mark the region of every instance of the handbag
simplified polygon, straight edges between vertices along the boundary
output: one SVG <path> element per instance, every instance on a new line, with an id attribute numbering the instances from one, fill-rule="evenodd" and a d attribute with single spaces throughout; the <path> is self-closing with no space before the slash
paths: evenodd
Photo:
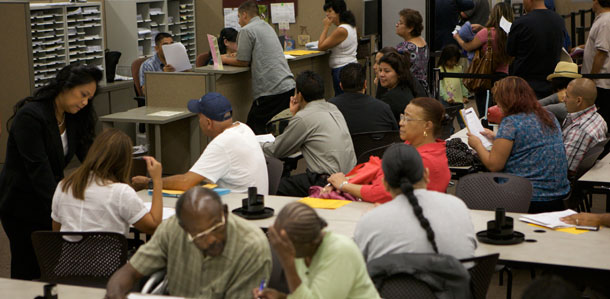
<path id="1" fill-rule="evenodd" d="M 488 34 L 487 49 L 485 53 L 486 54 L 482 54 L 482 49 L 480 48 L 476 50 L 474 57 L 472 61 L 467 70 L 467 73 L 474 74 L 492 74 L 493 56 L 493 52 L 492 48 L 493 40 L 491 33 L 491 29 L 488 29 Z M 463 81 L 464 86 L 471 91 L 477 92 L 475 91 L 486 90 L 491 89 L 492 85 L 492 80 L 488 79 L 474 78 L 465 78 Z"/>
<path id="2" fill-rule="evenodd" d="M 117 65 L 121 56 L 121 52 L 115 51 L 110 51 L 109 49 L 105 49 L 105 59 L 106 75 L 106 79 L 107 83 L 111 83 L 114 82 L 116 71 Z"/>
<path id="3" fill-rule="evenodd" d="M 337 190 L 333 190 L 327 193 L 323 193 L 322 191 L 324 188 L 320 186 L 311 186 L 308 193 L 310 198 L 311 196 L 312 198 L 331 199 L 345 200 L 354 201 L 358 201 L 358 199 L 354 196 L 348 193 Z"/>
<path id="4" fill-rule="evenodd" d="M 489 123 L 491 123 L 500 124 L 504 116 L 503 113 L 499 107 L 500 106 L 495 105 L 493 106 L 488 108 L 487 118 Z"/>
<path id="5" fill-rule="evenodd" d="M 376 177 L 378 176 L 378 172 L 381 171 L 381 159 L 376 156 L 370 156 L 369 161 L 355 166 L 345 177 L 349 177 L 349 183 L 354 184 L 358 184 L 362 185 L 367 184 L 371 184 Z"/>

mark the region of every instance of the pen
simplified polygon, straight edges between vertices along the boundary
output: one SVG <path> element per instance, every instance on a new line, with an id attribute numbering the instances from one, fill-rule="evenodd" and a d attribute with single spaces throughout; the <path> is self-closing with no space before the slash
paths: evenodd
<path id="1" fill-rule="evenodd" d="M 264 277 L 261 281 L 259 288 L 259 292 L 262 292 L 265 286 L 265 280 Z M 259 296 L 258 298 L 260 298 Z"/>

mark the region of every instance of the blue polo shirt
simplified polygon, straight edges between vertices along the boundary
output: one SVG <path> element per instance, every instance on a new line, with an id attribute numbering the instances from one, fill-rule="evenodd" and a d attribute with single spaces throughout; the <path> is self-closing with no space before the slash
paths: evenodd
<path id="1" fill-rule="evenodd" d="M 163 72 L 163 69 L 164 65 L 158 56 L 156 52 L 154 55 L 146 60 L 141 64 L 139 72 L 140 84 L 141 87 L 145 85 L 145 77 L 144 73 L 147 72 Z"/>

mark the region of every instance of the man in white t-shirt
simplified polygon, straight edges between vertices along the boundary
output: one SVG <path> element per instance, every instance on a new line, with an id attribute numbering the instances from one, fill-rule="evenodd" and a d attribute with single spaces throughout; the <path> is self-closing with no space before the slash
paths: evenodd
<path id="1" fill-rule="evenodd" d="M 259 194 L 268 194 L 268 177 L 265 157 L 259 144 L 252 130 L 245 124 L 232 121 L 232 106 L 227 99 L 219 93 L 212 92 L 205 95 L 198 100 L 190 100 L 187 105 L 190 112 L 198 113 L 200 128 L 204 134 L 212 139 L 198 160 L 187 173 L 172 176 L 163 178 L 163 189 L 180 190 L 187 190 L 202 182 L 217 184 L 221 188 L 225 188 L 238 193 L 247 192 L 248 187 L 257 187 Z M 131 179 L 134 187 L 144 188 L 149 181 L 146 177 L 138 176 Z"/>

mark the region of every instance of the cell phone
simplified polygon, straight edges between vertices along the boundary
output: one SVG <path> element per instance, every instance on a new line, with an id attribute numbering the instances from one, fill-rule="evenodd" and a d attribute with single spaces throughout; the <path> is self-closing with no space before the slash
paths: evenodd
<path id="1" fill-rule="evenodd" d="M 579 225 L 575 226 L 576 229 L 581 230 L 597 231 L 599 230 L 599 226 L 580 226 Z"/>

